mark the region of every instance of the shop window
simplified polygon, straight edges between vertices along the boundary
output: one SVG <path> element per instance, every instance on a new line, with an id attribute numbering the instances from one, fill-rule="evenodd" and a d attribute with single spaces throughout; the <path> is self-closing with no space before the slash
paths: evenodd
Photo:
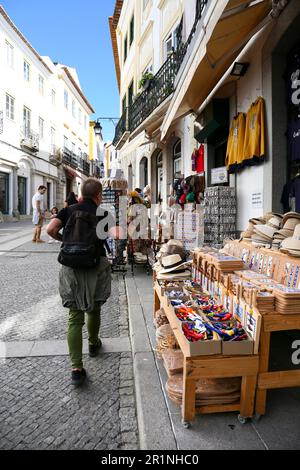
<path id="1" fill-rule="evenodd" d="M 27 191 L 27 179 L 23 177 L 18 177 L 18 210 L 21 215 L 26 215 L 26 209 Z"/>
<path id="2" fill-rule="evenodd" d="M 173 149 L 173 178 L 174 180 L 179 177 L 179 176 L 182 172 L 181 166 L 182 164 L 182 149 L 181 140 L 178 140 L 174 146 Z"/>
<path id="3" fill-rule="evenodd" d="M 148 159 L 145 157 L 141 159 L 140 166 L 140 186 L 141 188 L 145 187 L 148 183 Z"/>

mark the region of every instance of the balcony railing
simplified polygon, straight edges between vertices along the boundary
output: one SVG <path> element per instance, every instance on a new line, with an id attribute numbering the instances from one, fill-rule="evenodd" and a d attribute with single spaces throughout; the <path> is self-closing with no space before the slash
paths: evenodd
<path id="1" fill-rule="evenodd" d="M 64 163 L 75 169 L 77 169 L 78 165 L 78 159 L 76 155 L 72 151 L 65 147 L 64 146 L 63 153 L 63 163 Z"/>
<path id="2" fill-rule="evenodd" d="M 89 163 L 85 160 L 82 158 L 79 159 L 79 164 L 78 168 L 81 172 L 87 176 L 90 176 L 90 163 Z"/>
<path id="3" fill-rule="evenodd" d="M 183 61 L 197 29 L 198 23 L 202 16 L 203 12 L 206 7 L 208 0 L 197 0 L 196 7 L 196 14 L 194 23 L 189 35 L 185 43 L 183 41 L 183 18 L 180 24 L 177 33 L 177 48 L 176 52 L 177 58 L 177 74 Z"/>
<path id="4" fill-rule="evenodd" d="M 143 92 L 134 102 L 129 109 L 129 115 L 128 119 L 130 132 L 133 132 L 145 119 L 173 93 L 177 69 L 176 56 L 173 52 L 168 58 L 149 85 L 148 89 Z"/>
<path id="5" fill-rule="evenodd" d="M 128 131 L 129 131 L 128 122 L 128 108 L 126 108 L 121 117 L 116 127 L 114 140 L 113 141 L 113 145 L 116 146 L 121 139 L 124 134 Z"/>
<path id="6" fill-rule="evenodd" d="M 51 147 L 49 159 L 50 163 L 51 163 L 56 166 L 59 166 L 62 162 L 62 154 L 60 149 L 54 145 L 51 146 Z"/>
<path id="7" fill-rule="evenodd" d="M 122 115 L 116 128 L 115 137 L 113 143 L 115 146 L 119 142 L 126 132 L 131 133 L 141 125 L 152 113 L 158 107 L 174 92 L 174 86 L 176 77 L 186 55 L 196 31 L 198 23 L 209 0 L 197 0 L 195 20 L 192 29 L 186 42 L 183 42 L 183 19 L 180 24 L 177 33 L 177 49 L 168 58 L 161 68 L 150 83 L 148 89 L 143 91 L 139 97 L 134 102 Z"/>
<path id="8" fill-rule="evenodd" d="M 26 127 L 22 127 L 21 130 L 21 138 L 20 143 L 21 147 L 25 148 L 33 152 L 38 152 L 39 150 L 39 135 Z"/>

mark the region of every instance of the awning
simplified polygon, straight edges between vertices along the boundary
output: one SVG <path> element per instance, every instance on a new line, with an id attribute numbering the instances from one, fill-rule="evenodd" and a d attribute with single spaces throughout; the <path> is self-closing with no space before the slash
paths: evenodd
<path id="1" fill-rule="evenodd" d="M 195 40 L 192 50 L 188 50 L 188 59 L 180 73 L 173 98 L 161 127 L 162 139 L 164 138 L 173 122 L 180 117 L 198 109 L 225 72 L 254 34 L 263 26 L 262 22 L 266 19 L 271 10 L 271 1 L 263 0 L 252 5 L 249 0 L 229 0 L 226 7 L 220 12 L 217 8 L 219 1 L 215 5 L 215 10 L 205 16 L 203 20 L 204 23 L 198 32 L 199 40 Z M 212 30 L 211 25 L 218 14 L 219 18 Z"/>
<path id="2" fill-rule="evenodd" d="M 82 179 L 82 176 L 73 169 L 70 167 L 65 165 L 63 166 L 67 176 L 68 176 L 73 179 L 75 178 L 79 178 Z"/>
<path id="3" fill-rule="evenodd" d="M 201 131 L 196 134 L 195 135 L 195 139 L 200 143 L 204 143 L 206 139 L 214 133 L 221 125 L 220 123 L 213 119 L 201 130 Z"/>

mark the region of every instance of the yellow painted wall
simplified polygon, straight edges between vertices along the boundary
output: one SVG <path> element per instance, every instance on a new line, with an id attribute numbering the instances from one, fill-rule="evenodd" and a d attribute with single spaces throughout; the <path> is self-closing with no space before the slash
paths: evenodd
<path id="1" fill-rule="evenodd" d="M 95 160 L 94 150 L 95 136 L 94 130 L 95 122 L 96 121 L 91 121 L 89 124 L 89 159 L 90 161 Z"/>

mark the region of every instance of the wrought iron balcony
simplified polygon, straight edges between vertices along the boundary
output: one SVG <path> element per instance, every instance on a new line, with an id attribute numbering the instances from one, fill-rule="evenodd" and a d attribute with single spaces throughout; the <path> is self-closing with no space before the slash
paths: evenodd
<path id="1" fill-rule="evenodd" d="M 206 7 L 208 0 L 197 0 L 196 7 L 196 14 L 194 23 L 189 35 L 185 43 L 183 41 L 183 19 L 182 19 L 177 31 L 177 48 L 176 52 L 177 60 L 177 74 L 183 61 L 194 36 L 199 22 L 202 17 L 203 12 Z"/>
<path id="2" fill-rule="evenodd" d="M 174 89 L 174 84 L 178 68 L 177 67 L 177 59 L 175 54 L 173 52 L 168 58 L 161 68 L 150 83 L 147 89 L 142 92 L 129 109 L 129 126 L 130 132 L 133 132 L 145 119 L 173 93 Z"/>
<path id="3" fill-rule="evenodd" d="M 139 97 L 134 102 L 123 114 L 117 126 L 113 145 L 117 146 L 121 142 L 125 142 L 130 134 L 142 124 L 152 113 L 158 107 L 174 92 L 174 86 L 176 78 L 196 31 L 199 21 L 203 17 L 203 12 L 207 5 L 208 0 L 197 0 L 195 20 L 191 31 L 185 43 L 183 40 L 183 18 L 177 31 L 177 49 L 168 58 L 161 68 L 150 83 L 147 89 L 143 91 Z"/>
<path id="4" fill-rule="evenodd" d="M 79 164 L 78 168 L 81 172 L 87 176 L 90 176 L 90 163 L 89 163 L 85 160 L 82 158 L 79 159 Z"/>
<path id="5" fill-rule="evenodd" d="M 78 165 L 78 160 L 76 154 L 75 154 L 70 150 L 68 148 L 64 147 L 63 152 L 63 160 L 62 158 L 63 163 L 64 163 L 75 169 L 77 169 Z"/>
<path id="6" fill-rule="evenodd" d="M 50 163 L 51 163 L 56 166 L 57 166 L 61 165 L 62 161 L 62 154 L 61 149 L 60 149 L 54 145 L 52 145 L 51 148 L 49 159 Z"/>
<path id="7" fill-rule="evenodd" d="M 21 130 L 21 139 L 20 143 L 21 147 L 31 151 L 32 152 L 38 152 L 39 150 L 39 135 L 28 128 L 26 127 L 22 127 Z"/>
<path id="8" fill-rule="evenodd" d="M 130 132 L 129 126 L 128 123 L 128 108 L 126 108 L 118 123 L 116 127 L 114 140 L 113 141 L 113 146 L 117 146 L 123 139 L 125 142 Z"/>

